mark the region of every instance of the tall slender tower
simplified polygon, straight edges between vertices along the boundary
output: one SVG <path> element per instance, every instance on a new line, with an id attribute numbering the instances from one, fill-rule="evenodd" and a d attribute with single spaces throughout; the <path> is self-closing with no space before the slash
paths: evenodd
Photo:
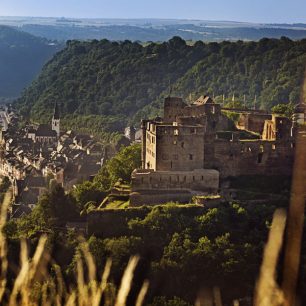
<path id="1" fill-rule="evenodd" d="M 52 130 L 56 131 L 58 138 L 60 135 L 60 117 L 59 110 L 57 102 L 55 104 L 53 117 L 52 118 Z"/>

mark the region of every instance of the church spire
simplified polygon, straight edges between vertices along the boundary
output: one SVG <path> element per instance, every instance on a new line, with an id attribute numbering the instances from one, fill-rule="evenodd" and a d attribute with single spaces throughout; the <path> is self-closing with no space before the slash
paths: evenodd
<path id="1" fill-rule="evenodd" d="M 54 110 L 53 119 L 58 120 L 60 119 L 59 108 L 57 102 L 55 104 Z"/>
<path id="2" fill-rule="evenodd" d="M 57 102 L 55 104 L 53 117 L 52 118 L 52 130 L 56 131 L 58 138 L 60 135 L 60 117 L 59 108 Z"/>

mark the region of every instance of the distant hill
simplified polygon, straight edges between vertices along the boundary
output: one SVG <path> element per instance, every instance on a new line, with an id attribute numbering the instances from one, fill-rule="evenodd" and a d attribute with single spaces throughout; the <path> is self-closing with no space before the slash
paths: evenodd
<path id="1" fill-rule="evenodd" d="M 256 95 L 257 107 L 267 109 L 278 103 L 299 102 L 306 58 L 306 40 L 295 41 L 285 38 L 279 39 L 263 39 L 258 42 L 234 42 L 208 43 L 198 42 L 191 46 L 179 37 L 175 37 L 167 42 L 160 44 L 152 43 L 145 46 L 127 41 L 119 43 L 106 40 L 86 42 L 68 41 L 66 48 L 55 55 L 53 59 L 46 64 L 38 78 L 24 93 L 16 104 L 24 115 L 38 121 L 46 120 L 51 117 L 54 100 L 60 104 L 62 114 L 67 116 L 67 122 L 74 126 L 83 127 L 95 132 L 120 130 L 129 122 L 139 122 L 140 118 L 149 117 L 159 114 L 163 98 L 169 94 L 169 83 L 172 88 L 172 94 L 183 96 L 188 100 L 203 94 L 215 95 L 217 101 L 222 101 L 223 94 L 229 100 L 234 94 L 236 99 L 242 101 L 245 94 L 248 106 L 252 106 Z"/>
<path id="2" fill-rule="evenodd" d="M 40 71 L 42 67 L 56 52 L 60 50 L 62 46 L 57 43 L 51 42 L 43 38 L 39 38 L 24 32 L 5 26 L 0 26 L 0 100 L 6 98 L 11 98 L 19 96 L 22 90 L 31 83 L 31 82 L 37 75 Z"/>
<path id="3" fill-rule="evenodd" d="M 306 28 L 278 27 L 247 27 L 243 25 L 232 27 L 213 27 L 205 24 L 201 25 L 196 25 L 187 23 L 178 25 L 168 25 L 161 27 L 154 27 L 150 25 L 143 26 L 127 25 L 84 26 L 76 27 L 70 24 L 50 25 L 26 25 L 22 26 L 22 30 L 37 36 L 45 37 L 49 39 L 63 40 L 80 39 L 78 40 L 94 39 L 125 40 L 140 41 L 144 42 L 149 41 L 166 41 L 170 39 L 174 36 L 179 36 L 187 40 L 219 41 L 226 40 L 259 40 L 264 37 L 273 38 L 278 38 L 286 36 L 292 39 L 299 39 L 306 38 Z"/>
<path id="4" fill-rule="evenodd" d="M 218 41 L 229 40 L 233 41 L 242 40 L 259 40 L 264 37 L 271 38 L 280 38 L 284 36 L 294 39 L 299 39 L 306 38 L 306 24 L 263 24 L 243 22 L 225 21 L 192 20 L 168 19 L 105 19 L 101 18 L 93 19 L 63 18 L 19 17 L 0 17 L 0 24 L 8 25 L 16 27 L 31 34 L 49 39 L 64 41 L 78 39 L 78 40 L 99 39 L 140 41 L 144 42 L 151 41 L 166 41 L 170 39 L 174 36 L 179 36 L 186 40 Z"/>

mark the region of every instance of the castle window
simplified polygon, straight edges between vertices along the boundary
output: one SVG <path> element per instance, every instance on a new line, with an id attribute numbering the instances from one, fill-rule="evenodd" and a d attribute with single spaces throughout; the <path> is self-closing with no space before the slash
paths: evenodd
<path id="1" fill-rule="evenodd" d="M 173 145 L 177 145 L 177 141 L 175 139 L 173 142 Z"/>
<path id="2" fill-rule="evenodd" d="M 174 135 L 178 135 L 179 133 L 178 129 L 175 129 L 174 131 Z"/>
<path id="3" fill-rule="evenodd" d="M 195 181 L 195 176 L 193 176 L 193 181 Z"/>
<path id="4" fill-rule="evenodd" d="M 184 148 L 184 142 L 182 142 L 181 145 L 182 148 Z"/>
<path id="5" fill-rule="evenodd" d="M 189 154 L 189 160 L 193 160 L 193 155 L 191 154 Z"/>
<path id="6" fill-rule="evenodd" d="M 260 154 L 259 152 L 257 159 L 257 163 L 261 163 L 262 161 L 263 155 L 262 151 Z"/>
<path id="7" fill-rule="evenodd" d="M 196 129 L 195 128 L 191 128 L 190 131 L 191 134 L 195 134 L 196 133 Z"/>
<path id="8" fill-rule="evenodd" d="M 168 160 L 169 158 L 170 157 L 166 154 L 163 154 L 162 157 L 163 160 Z"/>
<path id="9" fill-rule="evenodd" d="M 276 145 L 274 143 L 272 146 L 272 150 L 275 150 L 276 149 Z"/>
<path id="10" fill-rule="evenodd" d="M 152 143 L 155 144 L 155 139 L 152 135 Z"/>
<path id="11" fill-rule="evenodd" d="M 201 177 L 202 181 L 204 180 L 204 176 Z"/>

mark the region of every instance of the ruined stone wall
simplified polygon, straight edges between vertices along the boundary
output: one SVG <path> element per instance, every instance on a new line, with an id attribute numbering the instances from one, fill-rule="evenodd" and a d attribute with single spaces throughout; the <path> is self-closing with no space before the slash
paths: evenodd
<path id="1" fill-rule="evenodd" d="M 183 102 L 183 99 L 174 97 L 166 97 L 164 103 L 164 116 L 163 121 L 166 123 L 171 123 L 175 121 L 178 116 L 184 116 L 184 109 L 187 105 Z"/>
<path id="2" fill-rule="evenodd" d="M 144 204 L 151 205 L 166 203 L 171 201 L 183 203 L 188 203 L 194 194 L 206 194 L 217 193 L 219 188 L 219 172 L 215 170 L 205 169 L 200 169 L 192 171 L 165 171 L 135 170 L 132 175 L 132 191 L 130 195 L 130 206 L 139 206 Z"/>
<path id="3" fill-rule="evenodd" d="M 264 127 L 262 135 L 262 139 L 265 140 L 274 140 L 276 139 L 276 135 L 275 126 L 272 120 L 266 120 L 264 126 Z"/>
<path id="4" fill-rule="evenodd" d="M 205 163 L 205 167 L 212 167 L 220 171 L 220 176 L 223 177 L 246 175 L 290 175 L 292 170 L 294 148 L 294 144 L 289 142 L 255 140 L 257 141 L 228 141 L 219 139 L 214 142 L 214 155 L 213 159 Z"/>
<path id="5" fill-rule="evenodd" d="M 132 191 L 151 190 L 190 190 L 207 191 L 216 192 L 219 187 L 219 172 L 215 170 L 207 169 L 198 169 L 193 171 L 165 171 L 135 170 L 132 174 Z"/>
<path id="6" fill-rule="evenodd" d="M 292 123 L 290 119 L 289 118 L 275 115 L 273 115 L 272 118 L 272 120 L 275 126 L 276 136 L 276 140 L 285 140 L 283 141 L 290 139 L 291 135 L 291 129 Z"/>
<path id="7" fill-rule="evenodd" d="M 272 115 L 266 114 L 242 113 L 244 114 L 241 114 L 237 125 L 239 129 L 243 129 L 257 133 L 262 134 L 264 129 L 265 121 L 266 120 L 272 120 Z"/>
<path id="8" fill-rule="evenodd" d="M 159 190 L 158 193 L 155 190 L 154 192 L 150 191 L 132 192 L 130 195 L 130 206 L 133 207 L 137 207 L 145 205 L 154 205 L 163 204 L 171 202 L 184 203 L 189 203 L 192 199 L 193 195 L 190 191 L 186 190 L 168 190 L 170 191 Z"/>

